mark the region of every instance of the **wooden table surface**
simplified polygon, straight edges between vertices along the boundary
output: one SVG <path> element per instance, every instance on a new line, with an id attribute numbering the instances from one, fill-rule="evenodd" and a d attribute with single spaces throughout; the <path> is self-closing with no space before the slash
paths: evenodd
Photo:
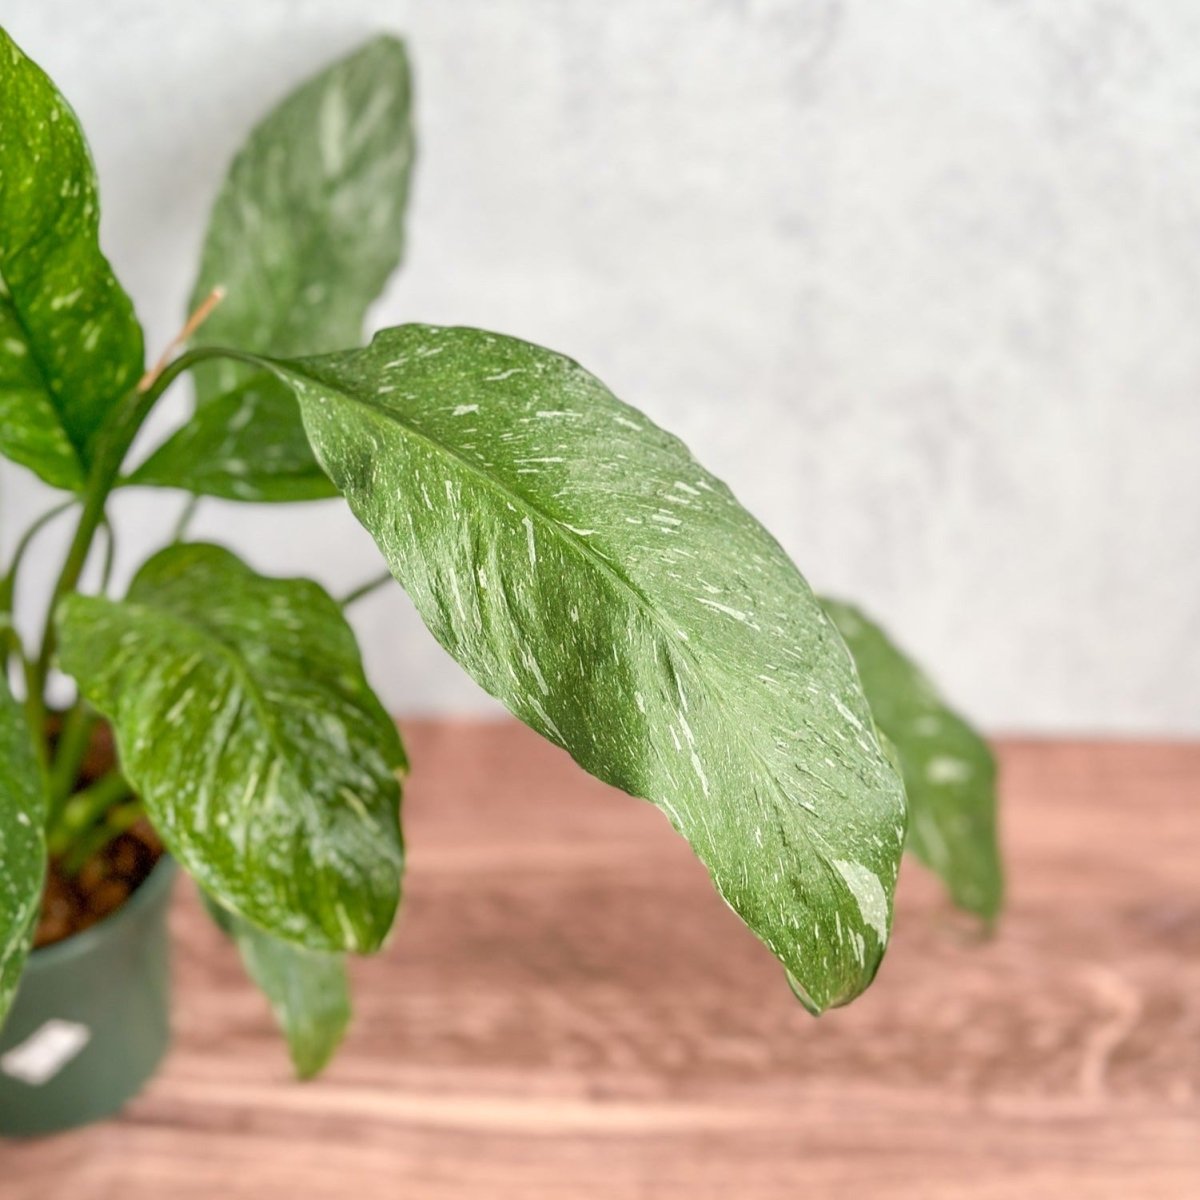
<path id="1" fill-rule="evenodd" d="M 357 1022 L 332 1068 L 315 1084 L 295 1084 L 263 1001 L 244 980 L 233 952 L 208 925 L 187 885 L 176 893 L 176 1045 L 160 1075 L 117 1121 L 49 1140 L 0 1145 L 2 1200 L 249 1200 L 253 1198 L 658 1198 L 977 1197 L 1146 1200 L 1200 1198 L 1200 745 L 1010 742 L 1002 744 L 1004 835 L 1010 866 L 1010 907 L 997 938 L 983 942 L 948 911 L 935 887 L 912 862 L 905 869 L 893 946 L 874 986 L 857 1004 L 813 1021 L 794 1002 L 774 962 L 711 891 L 704 872 L 657 811 L 588 779 L 563 755 L 514 724 L 436 722 L 406 726 L 415 770 L 405 805 L 410 856 L 406 908 L 388 950 L 355 969 Z"/>

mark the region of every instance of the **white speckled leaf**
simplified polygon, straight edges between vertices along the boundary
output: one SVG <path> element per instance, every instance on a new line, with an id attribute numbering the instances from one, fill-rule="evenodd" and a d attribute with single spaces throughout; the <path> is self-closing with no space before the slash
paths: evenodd
<path id="1" fill-rule="evenodd" d="M 960 716 L 947 706 L 924 675 L 859 608 L 840 600 L 821 600 L 851 650 L 878 727 L 894 746 L 902 768 L 910 809 L 907 848 L 942 879 L 956 904 L 990 921 L 999 913 L 1003 898 L 1003 876 L 997 834 L 995 761 L 986 743 Z"/>
<path id="2" fill-rule="evenodd" d="M 227 295 L 202 328 L 198 341 L 279 355 L 308 354 L 360 344 L 365 312 L 399 262 L 404 244 L 404 214 L 414 153 L 410 74 L 403 43 L 385 35 L 320 73 L 288 97 L 256 127 L 234 161 L 213 209 L 191 305 L 196 306 L 219 284 Z M 314 460 L 290 392 L 271 376 L 259 373 L 247 382 L 247 368 L 229 360 L 203 365 L 196 370 L 197 407 L 194 418 L 134 473 L 129 482 L 174 487 L 240 500 L 283 501 L 324 497 L 337 494 Z"/>
<path id="3" fill-rule="evenodd" d="M 708 867 L 720 892 L 797 978 L 817 1010 L 849 1000 L 871 980 L 884 950 L 905 823 L 901 783 L 881 749 L 848 652 L 782 548 L 681 445 L 570 360 L 527 343 L 474 330 L 410 326 L 382 332 L 366 350 L 277 365 L 296 391 L 313 448 L 441 644 L 522 720 L 569 751 L 587 771 L 662 808 Z"/>
<path id="4" fill-rule="evenodd" d="M 201 893 L 211 917 L 235 942 L 249 975 L 267 997 L 277 1021 L 286 1038 L 295 1071 L 300 1078 L 312 1078 L 325 1067 L 342 1040 L 351 1017 L 351 1003 L 344 955 L 313 951 L 272 936 L 219 905 L 205 893 Z"/>
<path id="5" fill-rule="evenodd" d="M 399 735 L 364 679 L 354 638 L 336 602 L 311 580 L 262 578 L 220 547 L 197 544 L 169 547 L 143 565 L 123 602 L 77 595 L 66 598 L 58 614 L 62 662 L 92 704 L 112 721 L 122 767 L 173 855 L 221 903 L 278 936 L 321 950 L 376 950 L 395 917 L 402 864 L 397 773 L 406 766 Z"/>
<path id="6" fill-rule="evenodd" d="M 0 671 L 0 1025 L 9 1009 L 27 954 L 40 907 L 46 858 L 43 830 L 45 802 L 42 779 L 24 712 L 12 695 L 4 672 Z"/>
<path id="7" fill-rule="evenodd" d="M 96 179 L 88 150 L 73 112 L 48 78 L 0 28 L 0 451 L 58 487 L 81 488 L 91 459 L 94 436 L 115 401 L 135 385 L 143 368 L 142 334 L 131 305 L 99 249 Z"/>

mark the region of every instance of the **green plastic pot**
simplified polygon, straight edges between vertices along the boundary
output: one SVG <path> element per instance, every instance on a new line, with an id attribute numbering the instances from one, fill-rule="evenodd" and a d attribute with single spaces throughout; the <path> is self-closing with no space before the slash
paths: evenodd
<path id="1" fill-rule="evenodd" d="M 112 1115 L 140 1090 L 159 1065 L 169 1042 L 169 973 L 166 919 L 176 865 L 164 855 L 143 883 L 120 909 L 83 933 L 31 953 L 12 1008 L 0 1032 L 0 1134 L 13 1137 L 43 1134 L 78 1126 Z"/>

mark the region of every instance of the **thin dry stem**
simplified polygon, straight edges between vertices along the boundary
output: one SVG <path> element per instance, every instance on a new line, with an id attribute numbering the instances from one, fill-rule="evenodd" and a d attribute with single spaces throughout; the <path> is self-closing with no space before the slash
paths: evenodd
<path id="1" fill-rule="evenodd" d="M 140 379 L 137 386 L 137 391 L 142 394 L 150 388 L 170 362 L 175 352 L 187 343 L 216 307 L 223 299 L 226 293 L 224 287 L 216 286 L 188 318 L 183 327 L 168 344 L 158 361 Z"/>

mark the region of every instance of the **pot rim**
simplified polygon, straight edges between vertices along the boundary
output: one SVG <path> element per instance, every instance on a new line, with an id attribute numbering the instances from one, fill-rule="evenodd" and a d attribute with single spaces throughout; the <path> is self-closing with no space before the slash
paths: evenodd
<path id="1" fill-rule="evenodd" d="M 168 889 L 178 870 L 177 864 L 170 854 L 164 851 L 147 876 L 120 907 L 90 927 L 59 941 L 30 951 L 25 966 L 26 971 L 39 968 L 48 968 L 81 956 L 95 948 L 140 911 L 153 903 Z"/>

